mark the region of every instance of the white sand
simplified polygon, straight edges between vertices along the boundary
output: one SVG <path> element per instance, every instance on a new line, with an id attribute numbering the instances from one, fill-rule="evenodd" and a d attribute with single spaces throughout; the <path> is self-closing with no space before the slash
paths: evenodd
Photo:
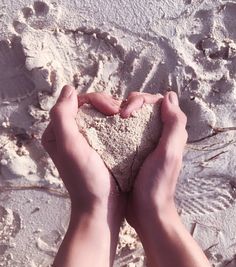
<path id="1" fill-rule="evenodd" d="M 162 126 L 160 115 L 160 104 L 152 105 L 145 104 L 141 109 L 134 113 L 127 119 L 122 119 L 119 114 L 112 116 L 106 116 L 97 111 L 90 106 L 83 106 L 78 113 L 77 121 L 80 130 L 88 141 L 91 146 L 96 150 L 101 157 L 112 174 L 122 192 L 129 192 L 132 188 L 135 178 L 138 173 L 139 169 L 147 156 L 153 151 L 158 143 L 161 132 Z"/>
<path id="2" fill-rule="evenodd" d="M 1 185 L 0 204 L 0 266 L 22 267 L 27 266 L 49 266 L 65 233 L 69 217 L 69 199 L 55 168 L 40 145 L 40 137 L 48 122 L 48 112 L 54 103 L 64 82 L 74 84 L 79 92 L 104 91 L 120 97 L 125 97 L 132 91 L 163 93 L 170 88 L 178 93 L 181 105 L 188 117 L 189 142 L 184 159 L 184 164 L 176 194 L 176 200 L 186 226 L 203 248 L 214 266 L 236 266 L 233 260 L 236 248 L 235 164 L 236 96 L 236 6 L 235 0 L 197 0 L 123 1 L 94 0 L 68 1 L 57 0 L 53 1 L 3 0 L 0 4 L 0 128 L 1 164 L 0 181 Z M 126 224 L 122 229 L 116 266 L 145 266 L 144 255 L 136 236 Z"/>

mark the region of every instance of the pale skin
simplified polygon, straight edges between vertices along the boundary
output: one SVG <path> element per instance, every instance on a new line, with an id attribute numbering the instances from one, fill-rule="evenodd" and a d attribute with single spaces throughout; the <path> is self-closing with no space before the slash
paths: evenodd
<path id="1" fill-rule="evenodd" d="M 68 229 L 54 262 L 53 267 L 100 267 L 112 266 L 114 260 L 120 226 L 124 218 L 133 226 L 140 238 L 145 250 L 149 267 L 207 267 L 211 266 L 201 249 L 184 227 L 177 212 L 174 202 L 174 193 L 182 162 L 182 157 L 187 138 L 186 127 L 186 117 L 179 107 L 177 95 L 173 92 L 169 92 L 165 96 L 136 93 L 131 93 L 125 105 L 121 105 L 121 101 L 113 99 L 110 95 L 98 93 L 85 94 L 78 97 L 74 88 L 70 86 L 65 86 L 56 104 L 51 111 L 51 120 L 42 138 L 42 143 L 54 162 L 71 197 L 71 217 Z M 140 169 L 135 181 L 132 191 L 128 194 L 120 193 L 112 176 L 100 157 L 88 144 L 85 139 L 79 132 L 75 119 L 79 107 L 85 103 L 89 103 L 101 112 L 107 115 L 119 114 L 125 119 L 132 115 L 133 111 L 140 109 L 144 103 L 155 103 L 162 100 L 161 115 L 163 123 L 163 129 L 162 136 L 157 147 L 147 158 Z"/>

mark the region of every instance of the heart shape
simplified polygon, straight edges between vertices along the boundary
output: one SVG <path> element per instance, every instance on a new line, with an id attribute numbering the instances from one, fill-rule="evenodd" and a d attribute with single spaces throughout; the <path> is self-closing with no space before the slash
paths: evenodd
<path id="1" fill-rule="evenodd" d="M 112 116 L 107 116 L 94 109 L 91 105 L 85 104 L 79 110 L 77 120 L 80 132 L 84 135 L 89 144 L 94 148 L 101 157 L 112 174 L 116 181 L 121 191 L 126 192 L 130 191 L 140 167 L 147 156 L 156 146 L 160 137 L 162 126 L 160 115 L 160 103 L 153 104 L 145 104 L 129 118 L 125 119 L 121 118 L 119 114 Z"/>

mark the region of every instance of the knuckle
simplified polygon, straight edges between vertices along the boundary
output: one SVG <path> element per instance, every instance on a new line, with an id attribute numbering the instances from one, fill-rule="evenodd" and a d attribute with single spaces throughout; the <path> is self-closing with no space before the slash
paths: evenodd
<path id="1" fill-rule="evenodd" d="M 173 147 L 168 145 L 163 145 L 165 146 L 161 146 L 159 152 L 163 161 L 164 165 L 166 164 L 168 166 L 177 165 L 182 162 L 182 150 L 178 149 L 173 149 Z"/>
<path id="2" fill-rule="evenodd" d="M 185 114 L 180 110 L 181 111 L 172 114 L 172 119 L 173 123 L 179 124 L 183 126 L 184 127 L 186 126 L 187 122 L 187 118 Z"/>
<path id="3" fill-rule="evenodd" d="M 187 118 L 185 114 L 181 111 L 179 111 L 176 116 L 177 121 L 182 124 L 185 125 L 186 125 L 187 121 Z"/>

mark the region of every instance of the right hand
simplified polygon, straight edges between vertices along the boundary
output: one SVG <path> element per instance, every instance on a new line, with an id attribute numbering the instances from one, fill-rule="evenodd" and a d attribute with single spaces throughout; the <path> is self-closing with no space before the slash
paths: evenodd
<path id="1" fill-rule="evenodd" d="M 62 91 L 55 105 L 50 112 L 51 117 L 51 121 L 44 133 L 42 139 L 42 144 L 53 160 L 68 191 L 71 197 L 72 205 L 76 210 L 80 209 L 93 210 L 93 206 L 98 203 L 103 205 L 106 211 L 108 203 L 117 202 L 121 205 L 121 196 L 117 192 L 116 185 L 109 171 L 101 158 L 96 151 L 91 148 L 84 137 L 79 131 L 76 121 L 79 106 L 88 103 L 92 105 L 98 110 L 106 115 L 113 115 L 118 113 L 120 108 L 120 101 L 114 99 L 108 95 L 100 93 L 93 93 L 77 96 L 76 90 L 70 86 L 65 86 Z"/>
<path id="2" fill-rule="evenodd" d="M 152 212 L 154 207 L 157 211 L 162 211 L 174 206 L 174 197 L 177 180 L 181 169 L 183 152 L 188 136 L 185 128 L 186 126 L 187 118 L 180 108 L 177 96 L 174 92 L 168 92 L 163 98 L 161 106 L 161 117 L 163 124 L 163 128 L 162 135 L 156 148 L 146 159 L 140 169 L 135 181 L 133 189 L 130 193 L 127 207 L 126 220 L 135 228 L 142 220 L 146 221 L 147 213 Z M 140 108 L 145 103 L 154 103 L 160 100 L 160 96 L 156 96 L 147 94 L 135 93 L 128 98 L 127 105 L 121 111 L 121 116 L 125 117 L 129 117 L 132 112 Z"/>

